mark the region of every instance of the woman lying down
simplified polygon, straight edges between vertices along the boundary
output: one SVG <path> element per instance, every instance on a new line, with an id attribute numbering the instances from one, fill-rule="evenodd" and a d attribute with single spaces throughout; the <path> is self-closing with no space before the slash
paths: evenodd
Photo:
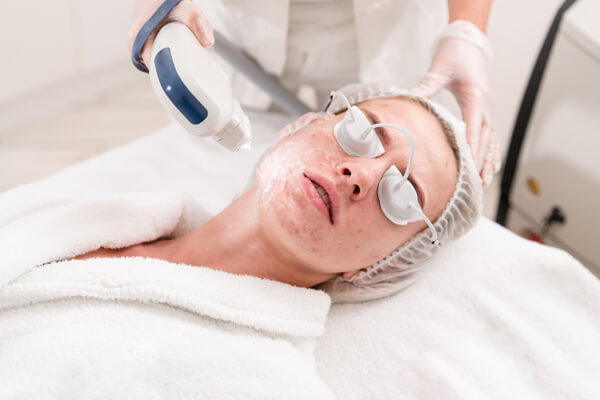
<path id="1" fill-rule="evenodd" d="M 315 340 L 322 334 L 330 300 L 341 302 L 370 300 L 393 294 L 411 283 L 441 245 L 447 245 L 474 225 L 481 211 L 481 183 L 466 144 L 463 124 L 439 106 L 392 86 L 356 84 L 335 92 L 325 114 L 308 114 L 281 130 L 273 150 L 262 161 L 256 173 L 256 184 L 219 214 L 184 234 L 175 234 L 172 227 L 157 230 L 155 240 L 129 238 L 124 248 L 116 230 L 114 243 L 86 252 L 74 242 L 62 257 L 50 251 L 45 263 L 60 260 L 29 271 L 0 289 L 0 377 L 12 385 L 0 387 L 0 398 L 73 396 L 135 398 L 144 396 L 218 398 L 332 398 L 329 388 L 317 377 L 312 350 Z M 161 219 L 148 214 L 148 225 L 161 226 Z M 78 223 L 86 224 L 85 213 L 77 212 Z"/>

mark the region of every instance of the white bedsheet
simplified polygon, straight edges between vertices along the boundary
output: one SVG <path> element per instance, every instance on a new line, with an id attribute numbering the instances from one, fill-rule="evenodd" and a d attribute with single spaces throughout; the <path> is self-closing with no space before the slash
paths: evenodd
<path id="1" fill-rule="evenodd" d="M 326 334 L 319 343 L 316 352 L 322 377 L 331 384 L 339 398 L 372 399 L 600 399 L 600 285 L 597 279 L 566 252 L 526 241 L 485 218 L 469 234 L 453 245 L 446 246 L 420 280 L 401 293 L 387 299 L 360 305 L 334 305 L 329 313 Z"/>
<path id="2" fill-rule="evenodd" d="M 466 237 L 443 248 L 421 280 L 399 294 L 386 299 L 361 304 L 333 305 L 329 313 L 325 335 L 318 343 L 316 351 L 319 374 L 340 399 L 479 399 L 483 398 L 570 399 L 600 398 L 600 285 L 597 279 L 575 260 L 564 252 L 523 240 L 484 218 Z M 22 186 L 0 196 L 0 225 L 10 220 L 17 210 L 45 199 L 91 193 L 133 193 L 143 191 L 182 191 L 199 200 L 210 214 L 216 213 L 243 189 L 254 165 L 274 133 L 287 119 L 276 115 L 253 114 L 255 144 L 253 152 L 230 154 L 210 141 L 198 142 L 173 126 L 31 185 Z"/>

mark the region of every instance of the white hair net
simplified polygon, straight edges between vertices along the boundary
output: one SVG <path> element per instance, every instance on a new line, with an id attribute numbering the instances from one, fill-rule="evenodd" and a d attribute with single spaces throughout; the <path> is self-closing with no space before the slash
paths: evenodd
<path id="1" fill-rule="evenodd" d="M 361 273 L 349 279 L 338 277 L 319 285 L 318 288 L 327 291 L 335 302 L 349 302 L 364 301 L 384 297 L 399 291 L 414 281 L 425 264 L 434 254 L 439 246 L 432 244 L 430 228 L 426 228 L 410 240 L 386 257 L 380 260 Z M 458 180 L 454 191 L 442 213 L 432 224 L 437 233 L 439 241 L 444 245 L 463 235 L 474 226 L 482 211 L 482 184 L 467 143 L 464 123 L 449 112 L 442 106 L 428 99 L 421 98 L 431 105 L 438 117 L 446 121 L 452 129 L 458 148 Z M 403 96 L 415 98 L 420 98 L 405 89 L 381 84 L 352 84 L 340 89 L 352 105 L 375 98 Z M 278 135 L 279 138 L 292 134 L 323 114 L 309 113 L 283 128 Z M 336 113 L 346 109 L 346 105 L 338 95 L 329 106 L 327 113 Z"/>

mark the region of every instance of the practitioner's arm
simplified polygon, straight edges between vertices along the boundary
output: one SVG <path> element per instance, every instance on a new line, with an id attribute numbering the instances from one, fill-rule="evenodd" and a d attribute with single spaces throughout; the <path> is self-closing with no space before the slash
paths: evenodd
<path id="1" fill-rule="evenodd" d="M 448 0 L 449 18 L 449 23 L 459 20 L 465 20 L 470 22 L 479 28 L 482 32 L 486 32 L 488 20 L 492 4 L 492 0 Z"/>

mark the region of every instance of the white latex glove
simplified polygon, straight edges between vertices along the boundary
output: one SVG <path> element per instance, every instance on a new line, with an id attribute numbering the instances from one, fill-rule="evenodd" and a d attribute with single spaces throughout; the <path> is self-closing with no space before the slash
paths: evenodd
<path id="1" fill-rule="evenodd" d="M 141 54 L 142 61 L 147 66 L 150 59 L 152 45 L 158 31 L 161 27 L 170 22 L 180 22 L 186 25 L 194 34 L 203 47 L 210 48 L 214 45 L 213 27 L 209 24 L 201 10 L 190 0 L 183 0 L 175 6 L 159 26 L 155 29 L 146 42 Z M 135 39 L 139 31 L 145 23 L 159 7 L 163 2 L 163 0 L 134 0 L 134 15 L 132 24 L 129 30 L 128 37 L 129 52 L 131 52 Z"/>
<path id="2" fill-rule="evenodd" d="M 485 34 L 469 21 L 455 21 L 447 26 L 439 36 L 429 70 L 416 87 L 411 90 L 416 94 L 428 98 L 432 97 L 442 89 L 446 88 L 452 92 L 461 108 L 462 117 L 466 124 L 467 140 L 484 186 L 488 185 L 492 181 L 494 173 L 498 171 L 501 162 L 499 146 L 493 116 L 493 108 L 488 73 L 488 69 L 492 56 L 491 48 Z"/>

